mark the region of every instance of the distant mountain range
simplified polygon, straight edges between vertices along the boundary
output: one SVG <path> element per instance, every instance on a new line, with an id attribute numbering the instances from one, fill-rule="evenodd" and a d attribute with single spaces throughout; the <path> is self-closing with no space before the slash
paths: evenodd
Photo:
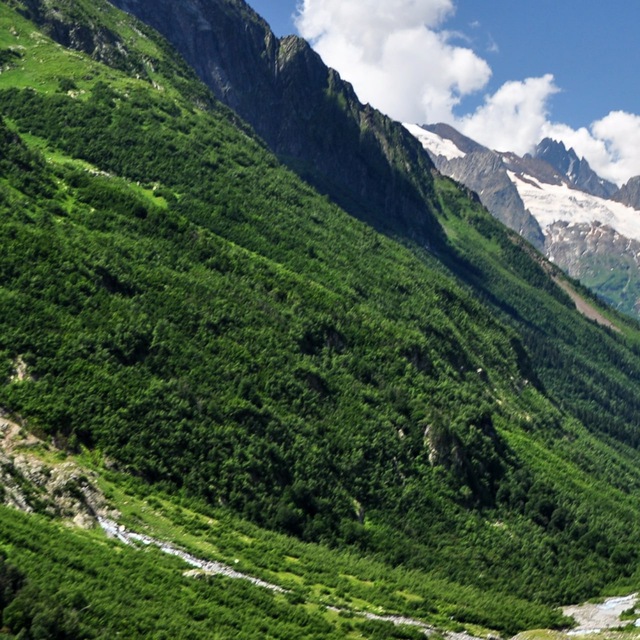
<path id="1" fill-rule="evenodd" d="M 587 286 L 614 307 L 638 317 L 640 311 L 640 177 L 633 178 L 621 188 L 597 175 L 586 160 L 560 142 L 547 138 L 541 141 L 532 154 L 521 157 L 513 153 L 502 153 L 491 150 L 466 137 L 448 125 L 437 124 L 421 126 L 405 125 L 421 142 L 440 171 L 460 182 L 477 193 L 483 203 L 495 217 L 527 239 L 553 262 Z"/>

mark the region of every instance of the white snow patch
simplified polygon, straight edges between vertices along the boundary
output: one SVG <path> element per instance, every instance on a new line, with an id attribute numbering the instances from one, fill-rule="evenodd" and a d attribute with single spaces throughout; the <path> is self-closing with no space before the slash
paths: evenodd
<path id="1" fill-rule="evenodd" d="M 466 157 L 466 153 L 462 151 L 450 140 L 444 138 L 434 133 L 427 131 L 419 126 L 414 124 L 403 123 L 403 126 L 420 141 L 424 148 L 436 156 L 442 156 L 449 160 Z"/>
<path id="2" fill-rule="evenodd" d="M 517 174 L 509 170 L 508 175 L 517 188 L 525 206 L 536 219 L 544 231 L 555 222 L 562 221 L 575 224 L 583 223 L 592 224 L 596 222 L 609 226 L 626 238 L 640 240 L 640 213 L 623 204 L 601 198 L 570 188 L 566 184 L 554 185 L 541 182 L 530 176 Z"/>

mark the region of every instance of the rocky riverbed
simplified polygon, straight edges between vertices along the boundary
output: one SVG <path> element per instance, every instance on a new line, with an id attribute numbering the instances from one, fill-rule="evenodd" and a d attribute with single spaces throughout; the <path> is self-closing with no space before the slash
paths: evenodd
<path id="1" fill-rule="evenodd" d="M 221 575 L 229 578 L 249 581 L 253 584 L 277 593 L 286 593 L 287 590 L 275 584 L 264 581 L 236 570 L 232 567 L 219 562 L 201 559 L 173 545 L 146 535 L 134 532 L 110 519 L 99 517 L 97 521 L 109 537 L 115 538 L 128 545 L 141 546 L 155 546 L 165 553 L 179 557 L 189 565 L 195 567 L 195 571 L 185 571 L 185 576 L 197 578 L 202 575 Z M 354 611 L 348 610 L 349 614 L 366 619 L 392 623 L 397 626 L 408 626 L 416 628 L 428 636 L 436 631 L 433 627 L 422 621 L 404 616 L 388 614 L 376 614 L 364 611 Z M 443 636 L 449 640 L 480 640 L 466 633 L 449 633 Z M 348 612 L 337 607 L 328 607 L 328 609 L 337 613 Z"/>
<path id="2" fill-rule="evenodd" d="M 574 617 L 578 626 L 569 632 L 569 635 L 586 635 L 625 626 L 631 622 L 635 622 L 636 626 L 640 626 L 640 617 L 635 620 L 621 620 L 621 614 L 635 607 L 638 602 L 638 594 L 633 594 L 625 597 L 609 598 L 600 603 L 589 603 L 565 607 L 563 611 L 565 615 Z"/>

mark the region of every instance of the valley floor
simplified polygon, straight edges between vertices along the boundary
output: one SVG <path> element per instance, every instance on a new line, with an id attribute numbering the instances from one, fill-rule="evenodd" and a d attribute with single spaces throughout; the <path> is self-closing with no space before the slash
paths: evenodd
<path id="1" fill-rule="evenodd" d="M 4 418 L 0 430 L 0 455 L 4 456 L 5 468 L 10 469 L 35 486 L 40 478 L 58 477 L 60 469 L 66 469 L 65 484 L 45 482 L 34 490 L 40 491 L 40 499 L 46 502 L 47 492 L 51 489 L 51 509 L 67 511 L 59 514 L 71 525 L 87 526 L 89 520 L 100 527 L 107 536 L 141 552 L 140 561 L 154 548 L 183 561 L 182 575 L 193 580 L 204 579 L 208 576 L 220 576 L 246 582 L 286 598 L 296 598 L 300 606 L 326 612 L 325 616 L 393 625 L 429 636 L 435 635 L 450 640 L 474 640 L 494 637 L 492 630 L 469 628 L 464 631 L 447 630 L 409 615 L 391 612 L 366 600 L 334 598 L 326 587 L 317 593 L 312 590 L 309 600 L 294 591 L 302 578 L 281 567 L 267 573 L 245 556 L 257 541 L 238 531 L 232 531 L 233 546 L 217 560 L 210 558 L 214 547 L 202 541 L 194 527 L 202 528 L 201 517 L 154 497 L 142 500 L 127 490 L 101 477 L 101 473 L 83 468 L 86 461 L 57 453 L 54 448 L 25 431 L 15 422 Z M 638 594 L 623 597 L 610 598 L 600 603 L 589 603 L 564 608 L 563 613 L 575 619 L 577 626 L 570 631 L 562 632 L 544 630 L 524 632 L 514 637 L 518 640 L 566 640 L 576 636 L 606 640 L 618 640 L 640 637 L 640 629 L 635 628 L 640 614 L 634 612 L 638 602 Z M 85 498 L 74 505 L 65 498 L 65 488 L 71 477 L 75 488 L 81 475 L 87 484 L 79 487 Z M 12 495 L 12 506 L 19 508 L 28 503 L 28 495 Z M 178 527 L 166 516 L 170 511 L 175 516 L 179 511 L 186 528 Z M 217 528 L 221 523 L 206 518 L 207 525 Z M 237 545 L 238 538 L 247 543 L 244 547 Z M 20 484 L 14 483 L 15 492 L 20 490 Z M 54 493 L 58 501 L 53 502 Z M 237 555 L 243 560 L 233 559 Z"/>

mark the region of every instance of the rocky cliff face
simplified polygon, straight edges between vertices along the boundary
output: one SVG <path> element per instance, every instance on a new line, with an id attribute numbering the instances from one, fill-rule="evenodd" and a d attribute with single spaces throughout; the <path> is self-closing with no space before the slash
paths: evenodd
<path id="1" fill-rule="evenodd" d="M 242 115 L 252 104 L 257 115 L 254 127 L 259 133 L 271 127 L 277 119 L 279 99 L 268 76 L 277 72 L 278 42 L 266 23 L 244 3 L 234 0 L 183 0 L 179 2 L 164 0 L 113 0 L 112 4 L 125 11 L 136 16 L 142 21 L 155 29 L 171 42 L 220 100 Z"/>
<path id="2" fill-rule="evenodd" d="M 478 193 L 483 204 L 497 218 L 507 226 L 517 232 L 537 248 L 541 250 L 544 245 L 544 236 L 536 220 L 526 209 L 524 204 L 512 182 L 507 175 L 507 169 L 500 155 L 490 150 L 484 150 L 471 153 L 464 158 L 454 159 L 442 164 L 442 172 L 467 186 Z"/>
<path id="3" fill-rule="evenodd" d="M 632 178 L 618 191 L 613 195 L 611 199 L 631 207 L 640 211 L 640 176 Z"/>
<path id="4" fill-rule="evenodd" d="M 417 141 L 397 123 L 391 121 L 369 106 L 359 102 L 351 86 L 342 80 L 337 72 L 328 68 L 304 40 L 293 36 L 278 40 L 260 17 L 241 0 L 111 0 L 114 5 L 136 16 L 166 37 L 220 99 L 247 121 L 284 162 L 351 213 L 385 231 L 405 234 L 429 245 L 437 240 L 439 228 L 427 205 L 432 183 L 432 165 Z"/>

